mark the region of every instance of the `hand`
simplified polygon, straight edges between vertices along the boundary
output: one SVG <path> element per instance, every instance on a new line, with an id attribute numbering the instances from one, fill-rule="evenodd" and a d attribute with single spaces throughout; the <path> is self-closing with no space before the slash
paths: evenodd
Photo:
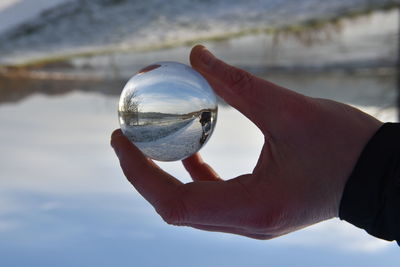
<path id="1" fill-rule="evenodd" d="M 192 66 L 206 78 L 219 96 L 254 122 L 265 136 L 265 142 L 257 164 L 252 173 L 241 175 L 233 179 L 223 180 L 197 154 L 184 160 L 183 164 L 192 177 L 194 182 L 184 184 L 159 168 L 156 164 L 146 157 L 117 130 L 113 133 L 111 143 L 116 152 L 125 175 L 142 196 L 148 200 L 168 224 L 189 226 L 204 230 L 233 233 L 259 239 L 267 239 L 282 235 L 318 222 L 337 216 L 341 198 L 345 184 L 364 146 L 380 126 L 381 122 L 366 114 L 347 105 L 328 100 L 308 97 L 273 84 L 227 64 L 216 58 L 202 46 L 195 46 L 192 51 L 190 58 Z"/>

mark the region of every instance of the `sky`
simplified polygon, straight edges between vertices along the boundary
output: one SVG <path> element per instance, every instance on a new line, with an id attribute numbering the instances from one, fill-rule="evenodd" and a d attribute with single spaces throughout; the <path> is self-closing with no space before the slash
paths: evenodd
<path id="1" fill-rule="evenodd" d="M 121 106 L 124 107 L 123 103 L 127 103 L 128 98 L 133 99 L 133 102 L 138 104 L 139 108 L 139 112 L 154 112 L 176 114 L 184 114 L 196 112 L 205 109 L 215 109 L 217 100 L 216 97 L 207 81 L 196 71 L 187 65 L 174 62 L 159 62 L 159 67 L 146 72 L 134 75 L 126 84 L 122 93 L 125 97 L 121 98 Z"/>
<path id="2" fill-rule="evenodd" d="M 398 245 L 371 237 L 362 230 L 336 219 L 325 222 L 271 241 L 260 241 L 219 233 L 204 232 L 188 228 L 167 225 L 128 183 L 124 177 L 109 143 L 110 134 L 118 125 L 116 108 L 118 99 L 93 93 L 75 92 L 57 97 L 35 95 L 19 103 L 0 105 L 0 121 L 3 127 L 0 133 L 1 146 L 0 157 L 0 266 L 25 266 L 29 264 L 44 266 L 117 266 L 242 266 L 246 263 L 250 266 L 289 266 L 337 266 L 341 264 L 355 266 L 398 266 Z M 259 130 L 237 111 L 221 106 L 216 129 L 211 139 L 201 151 L 205 160 L 212 165 L 223 178 L 230 178 L 251 171 L 256 162 L 263 140 Z M 160 164 L 164 169 L 184 182 L 189 182 L 189 177 L 179 162 Z M 385 114 L 392 117 L 392 109 L 386 109 Z"/>

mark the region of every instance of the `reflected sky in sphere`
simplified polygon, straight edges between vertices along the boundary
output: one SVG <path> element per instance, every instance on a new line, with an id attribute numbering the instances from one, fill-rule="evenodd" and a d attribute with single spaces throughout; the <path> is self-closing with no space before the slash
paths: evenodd
<path id="1" fill-rule="evenodd" d="M 183 159 L 197 152 L 204 146 L 211 136 L 216 124 L 218 108 L 216 96 L 207 81 L 196 71 L 187 65 L 175 62 L 158 62 L 144 68 L 132 77 L 125 86 L 120 97 L 118 112 L 120 127 L 126 137 L 131 141 L 147 156 L 153 159 L 163 161 L 174 161 Z"/>

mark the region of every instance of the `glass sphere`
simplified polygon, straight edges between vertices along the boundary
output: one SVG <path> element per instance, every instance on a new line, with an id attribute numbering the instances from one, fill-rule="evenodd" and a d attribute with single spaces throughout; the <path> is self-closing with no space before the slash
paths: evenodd
<path id="1" fill-rule="evenodd" d="M 124 135 L 140 149 L 146 156 L 159 161 L 174 161 L 186 158 L 200 150 L 209 139 L 215 127 L 218 109 L 216 96 L 207 81 L 196 71 L 187 65 L 175 62 L 158 62 L 143 69 L 133 76 L 124 87 L 120 97 L 118 113 L 120 126 Z"/>

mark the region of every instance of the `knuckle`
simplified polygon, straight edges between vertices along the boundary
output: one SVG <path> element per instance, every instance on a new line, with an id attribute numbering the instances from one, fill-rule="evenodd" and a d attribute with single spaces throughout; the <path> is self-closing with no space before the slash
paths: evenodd
<path id="1" fill-rule="evenodd" d="M 248 226 L 252 233 L 260 235 L 260 236 L 264 236 L 268 237 L 275 234 L 279 231 L 276 226 L 276 223 L 273 219 L 271 222 L 271 218 L 267 218 L 263 217 L 262 218 L 258 217 L 259 218 L 253 218 L 253 219 L 249 224 L 249 226 Z"/>
<path id="2" fill-rule="evenodd" d="M 148 164 L 147 164 L 144 162 L 135 162 L 135 166 L 134 167 L 130 158 L 124 158 L 120 160 L 120 165 L 124 174 L 127 179 L 133 183 L 139 175 L 138 172 L 138 170 L 144 170 L 148 169 Z"/>
<path id="3" fill-rule="evenodd" d="M 230 88 L 234 91 L 238 93 L 246 92 L 247 93 L 252 90 L 253 84 L 253 75 L 245 71 L 244 71 L 233 67 L 228 70 L 228 79 Z"/>
<path id="4" fill-rule="evenodd" d="M 249 236 L 253 238 L 255 239 L 262 240 L 269 240 L 274 238 L 277 236 L 266 234 L 253 234 Z"/>
<path id="5" fill-rule="evenodd" d="M 253 227 L 254 231 L 270 236 L 275 236 L 285 231 L 286 225 L 285 227 L 285 223 L 287 220 L 286 216 L 280 211 L 270 211 L 269 213 L 258 217 L 254 220 Z"/>
<path id="6" fill-rule="evenodd" d="M 300 124 L 304 126 L 315 124 L 315 120 L 319 113 L 315 108 L 314 104 L 307 97 L 301 96 L 297 96 L 285 99 L 286 104 L 286 108 L 281 109 L 282 114 L 282 118 L 287 121 L 292 121 L 292 122 Z"/>
<path id="7" fill-rule="evenodd" d="M 246 225 L 247 231 L 259 235 L 260 238 L 264 236 L 268 237 L 276 233 L 281 226 L 280 213 L 279 209 L 275 210 L 271 209 L 266 212 L 265 211 L 265 204 L 264 197 L 258 194 L 260 185 L 258 185 L 258 182 L 250 185 L 242 182 L 242 181 L 238 179 L 234 180 L 238 185 L 240 189 L 241 195 L 246 196 L 246 202 L 250 204 L 252 208 L 256 211 L 264 211 L 264 212 L 250 212 L 243 223 L 243 225 Z M 259 187 L 258 188 L 254 190 L 255 187 Z"/>
<path id="8" fill-rule="evenodd" d="M 160 215 L 165 222 L 171 225 L 184 225 L 187 215 L 187 210 L 184 202 L 182 197 L 184 193 L 183 187 L 179 186 L 175 193 L 170 198 L 165 200 L 161 200 L 157 203 L 156 208 L 157 213 Z"/>

